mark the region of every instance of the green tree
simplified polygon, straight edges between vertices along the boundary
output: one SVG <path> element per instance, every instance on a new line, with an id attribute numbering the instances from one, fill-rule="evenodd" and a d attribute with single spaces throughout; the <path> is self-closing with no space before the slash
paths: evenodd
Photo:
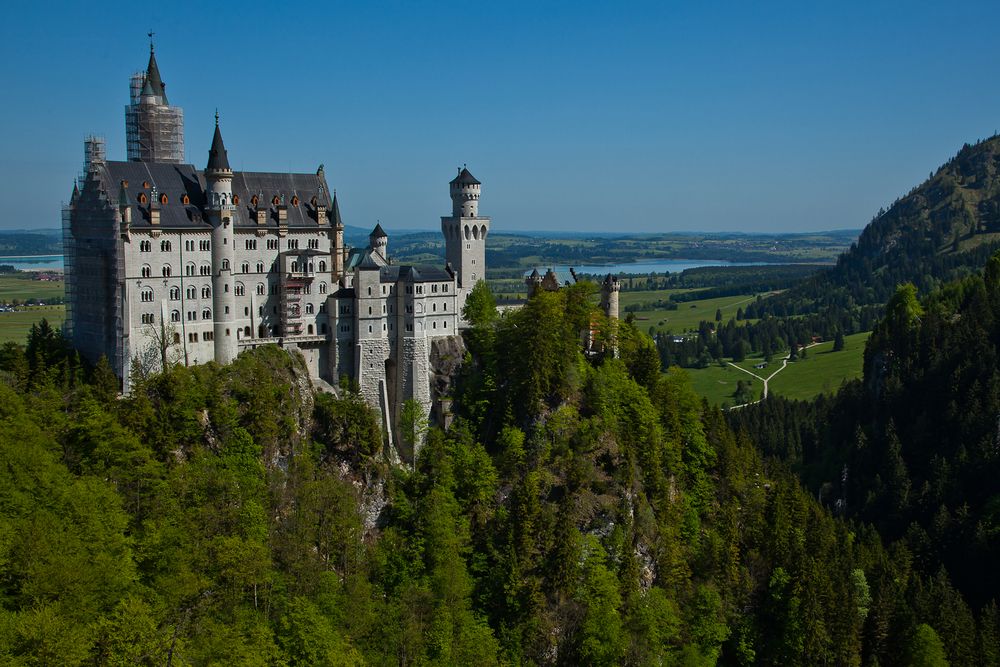
<path id="1" fill-rule="evenodd" d="M 484 279 L 480 279 L 473 287 L 468 296 L 462 311 L 462 317 L 473 327 L 488 327 L 496 321 L 498 314 L 496 300 L 488 284 Z"/>
<path id="2" fill-rule="evenodd" d="M 929 624 L 921 624 L 917 626 L 909 647 L 910 666 L 919 667 L 948 667 L 949 663 L 946 657 L 944 647 L 938 635 Z"/>

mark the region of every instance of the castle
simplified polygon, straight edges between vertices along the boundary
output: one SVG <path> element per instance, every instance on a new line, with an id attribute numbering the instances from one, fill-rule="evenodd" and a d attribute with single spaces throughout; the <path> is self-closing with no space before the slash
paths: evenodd
<path id="1" fill-rule="evenodd" d="M 477 213 L 482 184 L 464 167 L 450 183 L 452 213 L 440 220 L 447 250 L 444 267 L 399 265 L 390 261 L 387 234 L 377 224 L 365 249 L 347 248 L 337 195 L 329 190 L 322 164 L 315 173 L 239 172 L 231 168 L 218 117 L 205 169 L 184 163 L 183 112 L 169 104 L 151 44 L 148 68 L 132 77 L 126 117 L 127 161 L 108 161 L 101 139 L 87 138 L 83 173 L 63 213 L 67 318 L 64 331 L 80 352 L 93 362 L 106 355 L 127 393 L 133 372 L 147 372 L 172 364 L 230 363 L 242 350 L 269 343 L 300 350 L 313 377 L 334 386 L 343 375 L 356 381 L 363 397 L 382 414 L 383 426 L 391 440 L 403 402 L 413 398 L 428 415 L 432 406 L 429 358 L 434 340 L 457 335 L 464 324 L 461 314 L 468 292 L 486 273 L 485 245 L 491 220 Z"/>

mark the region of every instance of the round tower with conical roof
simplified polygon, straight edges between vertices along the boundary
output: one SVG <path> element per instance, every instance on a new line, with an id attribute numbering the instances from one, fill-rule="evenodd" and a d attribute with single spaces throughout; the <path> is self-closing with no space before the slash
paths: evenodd
<path id="1" fill-rule="evenodd" d="M 211 253 L 212 257 L 213 309 L 215 362 L 226 364 L 234 360 L 238 353 L 235 314 L 235 299 L 233 281 L 234 251 L 234 223 L 236 207 L 233 202 L 232 184 L 233 174 L 220 130 L 218 114 L 216 114 L 215 130 L 207 164 L 204 173 L 206 184 L 206 216 L 212 227 Z"/>

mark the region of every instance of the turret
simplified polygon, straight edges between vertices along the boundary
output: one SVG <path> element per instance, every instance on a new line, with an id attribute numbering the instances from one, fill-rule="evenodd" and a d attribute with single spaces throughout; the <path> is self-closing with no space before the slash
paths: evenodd
<path id="1" fill-rule="evenodd" d="M 233 225 L 235 210 L 233 203 L 232 185 L 233 173 L 230 167 L 219 124 L 218 114 L 216 113 L 216 125 L 207 165 L 204 172 L 207 192 L 206 217 L 212 226 L 212 264 L 214 336 L 215 360 L 221 364 L 229 363 L 236 357 L 238 350 L 236 333 L 234 289 L 232 276 L 234 263 L 234 232 Z"/>
<path id="2" fill-rule="evenodd" d="M 608 273 L 602 282 L 601 287 L 601 306 L 602 310 L 607 317 L 615 320 L 619 319 L 619 300 L 620 282 L 618 276 Z"/>
<path id="3" fill-rule="evenodd" d="M 334 190 L 334 197 L 328 214 L 330 219 L 331 226 L 333 227 L 335 240 L 334 247 L 331 252 L 333 263 L 334 279 L 340 279 L 344 274 L 345 257 L 344 236 L 344 226 L 339 207 L 336 190 Z"/>
<path id="4" fill-rule="evenodd" d="M 369 236 L 369 247 L 380 255 L 383 260 L 388 260 L 387 246 L 389 238 L 379 223 L 378 223 Z"/>
<path id="5" fill-rule="evenodd" d="M 477 217 L 481 182 L 476 179 L 467 168 L 464 166 L 458 170 L 458 175 L 450 183 L 450 193 L 453 204 L 452 217 Z"/>
<path id="6" fill-rule="evenodd" d="M 543 279 L 536 267 L 529 276 L 525 280 L 529 297 L 534 296 L 541 286 Z"/>

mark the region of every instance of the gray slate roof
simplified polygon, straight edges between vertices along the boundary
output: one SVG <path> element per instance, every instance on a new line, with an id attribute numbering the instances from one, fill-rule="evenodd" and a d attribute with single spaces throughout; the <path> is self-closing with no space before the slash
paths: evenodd
<path id="1" fill-rule="evenodd" d="M 202 208 L 206 203 L 204 174 L 192 165 L 161 163 L 108 161 L 101 166 L 101 186 L 113 205 L 117 206 L 121 180 L 128 181 L 127 194 L 132 209 L 132 226 L 139 229 L 149 226 L 148 204 L 144 206 L 138 203 L 139 194 L 145 191 L 148 203 L 152 187 L 167 197 L 167 203 L 160 206 L 160 228 L 208 228 L 208 224 L 202 218 Z M 287 210 L 287 224 L 288 228 L 317 227 L 317 211 L 311 202 L 315 196 L 318 205 L 327 207 L 325 224 L 331 224 L 329 189 L 322 174 L 247 172 L 234 172 L 232 184 L 233 194 L 238 197 L 234 223 L 237 228 L 258 228 L 255 209 L 251 202 L 253 196 L 258 194 L 259 206 L 267 210 L 266 229 L 276 229 L 278 225 L 277 207 L 271 203 L 274 198 L 283 196 Z M 184 205 L 182 199 L 186 193 L 191 203 Z M 143 190 L 143 182 L 149 183 L 151 187 Z M 298 205 L 293 205 L 292 201 L 297 195 Z"/>
<path id="2" fill-rule="evenodd" d="M 481 182 L 475 178 L 467 168 L 468 167 L 463 167 L 456 178 L 451 181 L 452 184 L 481 184 Z"/>
<path id="3" fill-rule="evenodd" d="M 225 148 L 218 122 L 218 114 L 216 114 L 216 121 L 214 134 L 212 144 L 209 151 L 209 159 L 207 165 L 206 170 L 230 170 L 227 152 Z"/>

